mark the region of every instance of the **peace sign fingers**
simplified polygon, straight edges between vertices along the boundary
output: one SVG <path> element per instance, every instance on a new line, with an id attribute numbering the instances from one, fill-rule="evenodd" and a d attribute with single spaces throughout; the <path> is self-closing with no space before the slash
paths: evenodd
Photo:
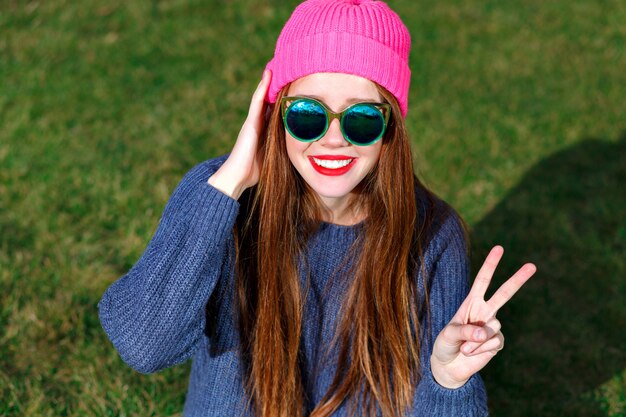
<path id="1" fill-rule="evenodd" d="M 515 294 L 536 271 L 536 266 L 530 262 L 521 267 L 518 271 L 501 286 L 486 303 L 494 314 Z M 470 292 L 470 297 L 483 299 L 498 264 L 502 257 L 504 249 L 498 245 L 492 248 L 485 261 L 478 273 Z"/>
<path id="2" fill-rule="evenodd" d="M 524 265 L 510 278 L 499 288 L 487 302 L 488 305 L 495 311 L 499 310 L 525 283 L 536 271 L 537 269 L 535 265 L 531 263 L 528 263 Z"/>
<path id="3" fill-rule="evenodd" d="M 536 271 L 536 266 L 530 262 L 521 267 L 518 271 L 501 286 L 486 303 L 490 310 L 495 314 L 525 283 Z M 477 299 L 484 300 L 485 294 L 498 264 L 502 257 L 504 250 L 501 246 L 497 245 L 492 248 L 476 277 L 469 294 L 468 299 Z"/>

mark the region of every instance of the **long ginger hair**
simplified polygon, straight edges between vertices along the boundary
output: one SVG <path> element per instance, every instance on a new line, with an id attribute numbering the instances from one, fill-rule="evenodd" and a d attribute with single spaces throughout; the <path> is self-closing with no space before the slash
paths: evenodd
<path id="1" fill-rule="evenodd" d="M 350 208 L 367 215 L 362 232 L 349 255 L 354 259 L 350 269 L 352 279 L 343 304 L 341 317 L 333 343 L 339 343 L 337 370 L 331 387 L 310 415 L 314 417 L 328 417 L 347 399 L 354 414 L 375 416 L 377 407 L 384 417 L 403 416 L 412 401 L 415 387 L 420 377 L 420 338 L 423 330 L 419 320 L 427 311 L 427 296 L 418 294 L 416 279 L 418 268 L 426 281 L 423 252 L 434 213 L 428 210 L 418 216 L 415 193 L 417 187 L 431 202 L 435 197 L 414 175 L 411 149 L 399 106 L 394 96 L 377 84 L 378 91 L 392 107 L 392 114 L 383 141 L 378 164 L 357 187 Z M 236 263 L 238 278 L 236 285 L 241 350 L 246 368 L 246 389 L 257 417 L 304 417 L 303 392 L 299 363 L 304 298 L 298 277 L 297 260 L 307 241 L 322 220 L 323 206 L 316 193 L 310 188 L 291 164 L 285 145 L 285 131 L 279 105 L 275 105 L 259 142 L 264 160 L 258 184 L 247 191 L 235 229 Z M 288 89 L 288 84 L 278 93 L 277 104 Z"/>

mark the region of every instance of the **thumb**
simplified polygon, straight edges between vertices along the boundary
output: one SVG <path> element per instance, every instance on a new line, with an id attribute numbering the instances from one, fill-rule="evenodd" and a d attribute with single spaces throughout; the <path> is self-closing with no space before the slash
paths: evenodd
<path id="1" fill-rule="evenodd" d="M 459 346 L 466 341 L 481 342 L 485 341 L 488 337 L 487 333 L 483 327 L 471 324 L 449 323 L 443 330 L 441 334 L 444 343 L 450 346 Z"/>

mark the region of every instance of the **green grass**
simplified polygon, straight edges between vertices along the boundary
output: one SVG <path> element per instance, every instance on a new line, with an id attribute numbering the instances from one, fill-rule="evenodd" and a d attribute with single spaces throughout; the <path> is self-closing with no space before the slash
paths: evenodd
<path id="1" fill-rule="evenodd" d="M 120 416 L 181 415 L 190 363 L 150 376 L 139 375 L 122 363 L 99 325 L 96 305 L 105 288 L 129 269 L 138 259 L 155 229 L 167 198 L 186 170 L 198 162 L 228 152 L 245 117 L 251 95 L 272 52 L 281 26 L 297 3 L 235 0 L 226 2 L 174 1 L 10 1 L 0 2 L 0 416 Z M 540 271 L 500 313 L 507 346 L 483 371 L 493 416 L 626 416 L 626 192 L 626 24 L 626 3 L 619 1 L 389 1 L 407 24 L 412 34 L 412 81 L 407 124 L 413 140 L 418 171 L 428 185 L 458 209 L 472 227 L 474 271 L 493 244 L 500 243 L 507 250 L 496 280 L 501 282 L 525 261 L 534 261 Z"/>

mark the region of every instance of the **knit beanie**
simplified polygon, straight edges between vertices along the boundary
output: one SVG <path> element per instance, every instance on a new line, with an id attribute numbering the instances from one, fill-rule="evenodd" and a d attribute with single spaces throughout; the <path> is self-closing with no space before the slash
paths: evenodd
<path id="1" fill-rule="evenodd" d="M 288 83 L 310 74 L 320 72 L 334 72 L 351 74 L 363 77 L 376 82 L 387 89 L 398 100 L 403 117 L 406 117 L 408 106 L 408 93 L 410 81 L 410 72 L 408 61 L 411 42 L 409 31 L 398 16 L 385 2 L 376 0 L 307 0 L 297 6 L 280 33 L 276 46 L 273 59 L 265 67 L 273 72 L 266 100 L 271 103 L 276 102 L 278 92 Z"/>

